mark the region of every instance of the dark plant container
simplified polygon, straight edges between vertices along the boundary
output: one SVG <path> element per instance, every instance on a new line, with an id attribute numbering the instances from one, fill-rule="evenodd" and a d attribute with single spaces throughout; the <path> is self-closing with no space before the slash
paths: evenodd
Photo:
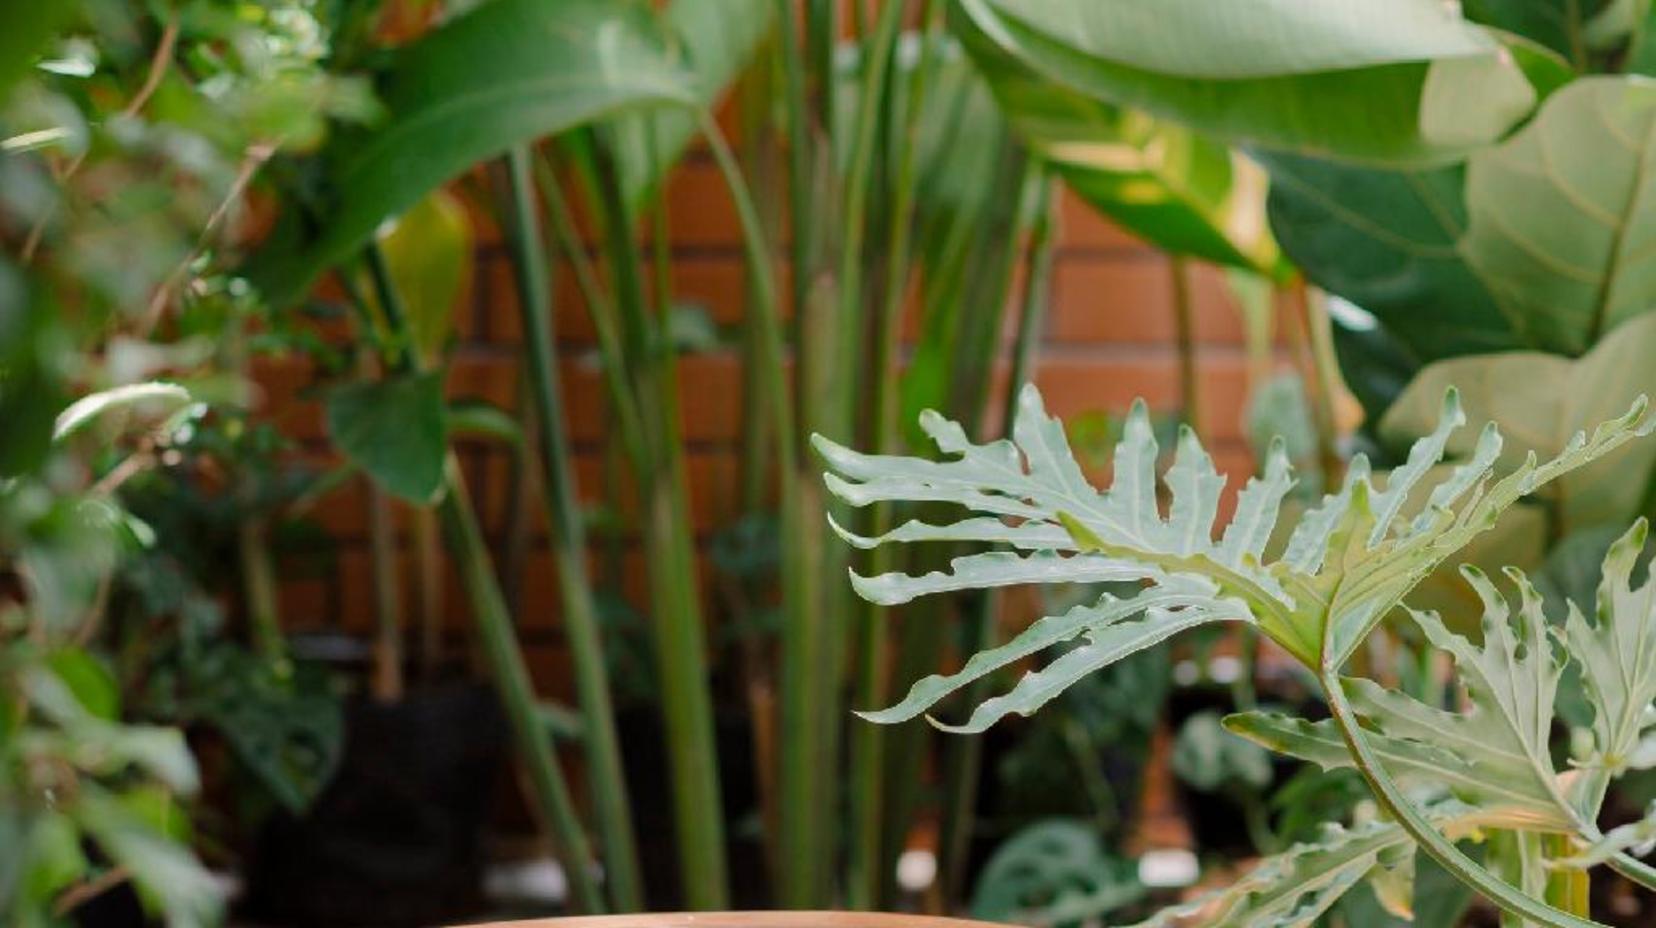
<path id="1" fill-rule="evenodd" d="M 506 758 L 504 721 L 493 691 L 483 684 L 450 684 L 413 691 L 394 705 L 358 700 L 347 707 L 345 751 L 337 774 L 315 804 L 303 817 L 279 813 L 260 831 L 247 873 L 247 890 L 240 915 L 260 923 L 314 928 L 430 925 L 476 915 L 482 907 L 483 836 L 493 802 L 493 785 Z"/>

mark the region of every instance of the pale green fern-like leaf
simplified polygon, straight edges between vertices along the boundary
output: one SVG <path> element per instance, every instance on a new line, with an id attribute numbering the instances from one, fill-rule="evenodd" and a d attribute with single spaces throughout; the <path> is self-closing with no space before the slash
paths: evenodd
<path id="1" fill-rule="evenodd" d="M 1172 464 L 1161 481 L 1169 500 L 1165 514 L 1159 498 L 1156 443 L 1143 402 L 1134 404 L 1114 453 L 1114 483 L 1102 492 L 1086 482 L 1059 421 L 1048 415 L 1035 388 L 1021 391 L 1011 439 L 975 444 L 958 424 L 928 410 L 920 424 L 946 459 L 862 454 L 817 436 L 814 444 L 828 466 L 828 490 L 854 507 L 884 503 L 958 504 L 969 514 L 947 525 L 911 521 L 875 538 L 833 526 L 847 542 L 863 549 L 898 542 L 982 543 L 1013 548 L 956 558 L 947 570 L 914 576 L 898 572 L 851 579 L 859 594 L 877 603 L 896 604 L 930 593 L 1028 583 L 1138 581 L 1145 589 L 1133 598 L 1102 597 L 1097 603 L 1038 621 L 1008 643 L 973 656 L 956 675 L 925 677 L 898 705 L 866 716 L 885 723 L 913 718 L 964 685 L 1046 650 L 1082 642 L 974 710 L 960 731 L 977 732 L 1010 713 L 1028 714 L 1089 672 L 1196 625 L 1219 621 L 1250 621 L 1311 669 L 1343 662 L 1381 618 L 1427 575 L 1536 487 L 1646 432 L 1643 398 L 1623 416 L 1577 436 L 1558 457 L 1542 463 L 1532 456 L 1510 474 L 1494 474 L 1502 440 L 1492 424 L 1483 430 L 1471 456 L 1430 489 L 1417 512 L 1408 503 L 1465 418 L 1454 390 L 1447 393 L 1438 428 L 1415 444 L 1404 464 L 1378 482 L 1361 456 L 1353 461 L 1343 485 L 1306 513 L 1294 529 L 1281 556 L 1266 565 L 1266 547 L 1293 479 L 1281 444 L 1272 444 L 1262 471 L 1239 492 L 1235 516 L 1220 534 L 1214 525 L 1224 481 L 1192 432 L 1182 429 Z"/>

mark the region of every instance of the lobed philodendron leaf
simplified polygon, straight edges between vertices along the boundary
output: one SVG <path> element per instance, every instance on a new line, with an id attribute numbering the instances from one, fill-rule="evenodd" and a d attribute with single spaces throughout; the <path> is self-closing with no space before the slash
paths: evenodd
<path id="1" fill-rule="evenodd" d="M 1406 832 L 1393 822 L 1375 820 L 1348 828 L 1330 824 L 1319 840 L 1296 845 L 1257 864 L 1252 870 L 1224 889 L 1163 910 L 1131 928 L 1226 928 L 1245 925 L 1251 928 L 1298 928 L 1314 924 L 1342 895 L 1366 878 L 1393 886 L 1408 879 L 1414 845 Z M 1428 808 L 1428 817 L 1449 833 L 1464 833 L 1483 823 L 1477 810 L 1448 799 Z"/>
<path id="2" fill-rule="evenodd" d="M 1465 460 L 1453 468 L 1436 467 L 1464 418 L 1456 392 L 1447 392 L 1438 425 L 1378 487 L 1362 457 L 1353 460 L 1344 484 L 1301 517 L 1280 556 L 1267 565 L 1266 547 L 1293 479 L 1280 442 L 1272 445 L 1261 474 L 1239 491 L 1233 520 L 1216 535 L 1216 517 L 1224 481 L 1191 430 L 1182 431 L 1172 465 L 1158 484 L 1158 449 L 1143 402 L 1134 405 L 1114 453 L 1114 485 L 1101 492 L 1085 480 L 1059 421 L 1047 414 L 1038 391 L 1029 385 L 1020 395 L 1011 439 L 977 445 L 958 424 L 928 410 L 919 425 L 947 459 L 862 454 L 817 436 L 814 443 L 830 469 L 824 480 L 832 493 L 856 508 L 876 503 L 956 503 L 970 513 L 947 525 L 912 520 L 876 538 L 834 527 L 848 542 L 863 549 L 894 542 L 977 542 L 1012 548 L 955 558 L 946 572 L 851 577 L 856 591 L 876 603 L 897 604 L 928 593 L 1029 583 L 1136 581 L 1144 586 L 1135 596 L 1102 595 L 1098 602 L 1042 619 L 1006 644 L 974 655 L 957 674 L 923 678 L 898 705 L 866 716 L 878 722 L 912 719 L 964 685 L 1050 649 L 1060 655 L 974 710 L 960 731 L 979 732 L 1009 713 L 1028 714 L 1089 673 L 1195 625 L 1219 621 L 1249 621 L 1313 670 L 1342 663 L 1378 622 L 1436 567 L 1494 524 L 1504 510 L 1540 486 L 1648 431 L 1642 397 L 1627 413 L 1569 441 L 1559 455 L 1543 463 L 1532 455 L 1504 477 L 1493 473 L 1502 438 L 1487 425 Z M 1164 487 L 1170 501 L 1164 514 L 1159 495 Z M 1428 490 L 1421 482 L 1434 473 L 1440 477 Z"/>
<path id="3" fill-rule="evenodd" d="M 1520 571 L 1508 571 L 1521 596 L 1516 616 L 1488 579 L 1473 567 L 1462 572 L 1485 605 L 1481 646 L 1449 631 L 1434 613 L 1410 612 L 1431 645 L 1452 655 L 1470 704 L 1467 712 L 1448 712 L 1363 678 L 1344 678 L 1347 697 L 1371 729 L 1370 742 L 1399 782 L 1448 790 L 1460 799 L 1481 808 L 1506 827 L 1570 830 L 1573 816 L 1564 799 L 1564 782 L 1553 766 L 1547 749 L 1563 658 L 1557 633 L 1547 625 L 1540 596 Z M 1333 721 L 1310 722 L 1267 712 L 1248 712 L 1226 718 L 1227 728 L 1270 749 L 1330 768 L 1352 766 L 1351 754 Z"/>

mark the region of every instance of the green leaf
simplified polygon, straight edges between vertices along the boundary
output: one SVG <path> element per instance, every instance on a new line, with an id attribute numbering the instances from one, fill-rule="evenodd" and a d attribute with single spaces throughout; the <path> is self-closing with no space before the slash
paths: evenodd
<path id="1" fill-rule="evenodd" d="M 1518 467 L 1530 453 L 1546 457 L 1559 455 L 1578 431 L 1611 416 L 1642 395 L 1656 395 L 1656 369 L 1645 361 L 1656 352 L 1656 315 L 1645 315 L 1614 330 L 1583 358 L 1575 359 L 1537 352 L 1503 352 L 1439 361 L 1422 369 L 1380 421 L 1377 432 L 1385 441 L 1401 443 L 1430 429 L 1438 400 L 1449 385 L 1456 385 L 1469 415 L 1497 423 L 1506 439 L 1498 465 L 1503 471 Z M 1553 502 L 1556 535 L 1603 523 L 1626 524 L 1642 503 L 1646 479 L 1656 461 L 1656 444 L 1640 442 L 1626 447 L 1561 478 L 1542 494 Z M 1448 445 L 1449 453 L 1462 456 L 1472 450 L 1471 436 L 1460 436 Z"/>
<path id="2" fill-rule="evenodd" d="M 449 433 L 456 437 L 466 436 L 484 438 L 517 447 L 523 443 L 523 429 L 516 418 L 493 404 L 481 399 L 460 399 L 450 404 L 447 413 Z"/>
<path id="3" fill-rule="evenodd" d="M 1656 168 L 1656 83 L 1646 78 L 1601 76 L 1579 79 L 1551 96 L 1530 124 L 1499 145 L 1474 153 L 1467 164 L 1466 197 L 1469 221 L 1459 247 L 1467 261 L 1510 308 L 1524 340 L 1541 347 L 1579 354 L 1616 325 L 1650 309 L 1656 294 L 1656 193 L 1645 180 Z"/>
<path id="4" fill-rule="evenodd" d="M 970 908 L 972 918 L 1032 925 L 1062 925 L 1094 920 L 1141 898 L 1146 890 L 1137 880 L 1132 863 L 1107 853 L 1096 830 L 1074 820 L 1052 819 L 1027 825 L 996 848 L 975 883 Z"/>
<path id="5" fill-rule="evenodd" d="M 256 259 L 248 274 L 274 306 L 286 306 L 301 298 L 321 271 L 352 258 L 383 221 L 402 212 L 460 172 L 515 145 L 643 106 L 694 104 L 695 77 L 676 62 L 662 40 L 652 12 L 637 5 L 587 0 L 492 0 L 395 52 L 379 91 L 390 118 L 371 132 L 337 134 L 323 153 L 328 188 L 323 202 L 304 220 L 290 214 L 287 227 Z"/>
<path id="6" fill-rule="evenodd" d="M 432 192 L 397 218 L 389 231 L 380 236 L 380 245 L 396 289 L 402 299 L 412 345 L 426 361 L 438 358 L 450 339 L 454 307 L 461 301 L 463 288 L 471 273 L 475 239 L 468 214 L 455 196 L 441 189 Z"/>
<path id="7" fill-rule="evenodd" d="M 1079 93 L 1182 122 L 1202 133 L 1229 141 L 1392 165 L 1442 163 L 1499 138 L 1532 109 L 1537 95 L 1518 65 L 1493 37 L 1433 0 L 1249 0 L 1217 6 L 1197 0 L 1132 0 L 1103 4 L 1074 0 L 966 0 L 960 7 L 982 33 L 1044 77 Z"/>
<path id="8" fill-rule="evenodd" d="M 1467 18 L 1521 35 L 1538 42 L 1569 59 L 1583 63 L 1587 49 L 1583 34 L 1585 21 L 1597 11 L 1602 14 L 1625 0 L 1463 0 L 1462 9 Z"/>
<path id="9" fill-rule="evenodd" d="M 440 372 L 396 376 L 379 382 L 355 383 L 338 387 L 327 397 L 326 414 L 330 435 L 341 452 L 390 493 L 417 504 L 434 502 L 443 484 L 448 441 L 448 426 Z"/>
<path id="10" fill-rule="evenodd" d="M 1310 926 L 1344 894 L 1365 879 L 1413 853 L 1412 840 L 1398 824 L 1372 821 L 1349 828 L 1329 824 L 1318 841 L 1297 844 L 1283 853 L 1266 858 L 1227 888 L 1163 910 L 1132 928 L 1225 928 L 1242 925 L 1281 928 Z M 1427 812 L 1438 826 L 1463 833 L 1477 820 L 1474 812 L 1452 801 L 1438 804 Z"/>
<path id="11" fill-rule="evenodd" d="M 776 7 L 772 0 L 672 0 L 660 14 L 674 41 L 678 64 L 690 73 L 690 93 L 701 108 L 713 109 L 772 32 Z M 661 110 L 650 114 L 625 117 L 610 125 L 625 202 L 636 213 L 657 194 L 669 169 L 680 160 L 699 127 L 694 114 L 678 110 Z"/>
<path id="12" fill-rule="evenodd" d="M 1594 754 L 1582 764 L 1615 775 L 1630 767 L 1644 732 L 1653 725 L 1651 706 L 1656 697 L 1656 585 L 1647 581 L 1635 590 L 1630 579 L 1647 537 L 1647 523 L 1641 518 L 1611 546 L 1604 560 L 1594 617 L 1590 622 L 1578 609 L 1572 608 L 1564 624 L 1571 655 L 1583 668 L 1582 678 L 1593 710 Z M 1596 808 L 1598 797 L 1590 797 L 1589 806 Z"/>
<path id="13" fill-rule="evenodd" d="M 1261 204 L 1266 186 L 1261 170 L 1246 158 L 1183 127 L 1103 103 L 1048 81 L 998 46 L 967 17 L 960 17 L 956 28 L 1017 134 L 1083 199 L 1124 228 L 1165 250 L 1274 274 L 1280 257 L 1267 229 Z"/>
<path id="14" fill-rule="evenodd" d="M 1157 491 L 1157 446 L 1143 402 L 1135 404 L 1114 452 L 1114 485 L 1102 492 L 1086 483 L 1061 423 L 1047 415 L 1037 390 L 1027 385 L 1020 394 L 1011 439 L 976 445 L 959 424 L 927 411 L 920 423 L 946 460 L 862 454 L 815 435 L 814 444 L 831 471 L 824 476 L 829 491 L 853 507 L 884 503 L 959 504 L 970 514 L 948 525 L 909 521 L 876 538 L 839 530 L 841 537 L 864 549 L 895 542 L 937 541 L 1007 544 L 1033 553 L 990 552 L 955 558 L 949 572 L 852 577 L 854 589 L 873 601 L 892 604 L 932 592 L 1070 580 L 1138 580 L 1149 584 L 1136 598 L 1122 600 L 1106 595 L 1095 604 L 1041 620 L 1001 647 L 974 656 L 959 675 L 923 679 L 898 707 L 870 716 L 881 722 L 911 718 L 965 683 L 1053 646 L 1084 637 L 1085 642 L 1020 680 L 1011 691 L 978 706 L 960 731 L 980 731 L 1011 711 L 1027 714 L 1088 673 L 1185 628 L 1222 619 L 1252 622 L 1310 669 L 1344 661 L 1377 623 L 1442 562 L 1492 527 L 1501 513 L 1542 485 L 1603 456 L 1647 430 L 1642 398 L 1625 415 L 1572 438 L 1559 455 L 1543 463 L 1531 457 L 1504 478 L 1491 474 L 1502 443 L 1494 424 L 1484 427 L 1469 459 L 1422 487 L 1465 417 L 1453 390 L 1445 396 L 1439 424 L 1377 488 L 1362 457 L 1354 459 L 1341 488 L 1304 513 L 1275 563 L 1263 562 L 1291 478 L 1281 442 L 1273 443 L 1262 477 L 1250 480 L 1237 497 L 1235 517 L 1216 539 L 1216 509 L 1224 483 L 1192 432 L 1183 429 L 1172 465 L 1163 480 L 1171 500 L 1164 517 Z"/>
<path id="15" fill-rule="evenodd" d="M 1616 827 L 1576 855 L 1554 861 L 1556 867 L 1586 868 L 1599 865 L 1621 852 L 1631 850 L 1637 856 L 1645 856 L 1656 849 L 1656 804 L 1652 804 L 1642 819 Z"/>
<path id="16" fill-rule="evenodd" d="M 1371 312 L 1419 364 L 1447 357 L 1525 347 L 1521 327 L 1493 290 L 1456 248 L 1466 224 L 1462 166 L 1412 171 L 1379 170 L 1289 154 L 1269 153 L 1261 156 L 1272 178 L 1268 205 L 1272 231 L 1287 257 L 1316 285 Z"/>
<path id="17" fill-rule="evenodd" d="M 117 682 L 108 668 L 89 652 L 78 648 L 65 648 L 56 651 L 47 658 L 47 664 L 84 710 L 93 717 L 107 721 L 115 721 L 119 716 L 120 694 Z"/>
<path id="18" fill-rule="evenodd" d="M 127 431 L 159 422 L 189 405 L 192 396 L 185 388 L 177 384 L 154 381 L 116 387 L 87 395 L 73 402 L 58 415 L 53 433 L 53 440 L 60 442 L 96 426 L 101 437 L 108 441 Z"/>
<path id="19" fill-rule="evenodd" d="M 0 10 L 0 100 L 4 99 L 12 84 L 27 74 L 34 65 L 41 51 L 75 15 L 80 4 L 74 0 L 61 0 L 48 4 L 9 4 Z"/>
<path id="20" fill-rule="evenodd" d="M 165 915 L 167 923 L 178 928 L 204 927 L 217 924 L 223 901 L 218 884 L 184 844 L 177 842 L 105 791 L 85 785 L 74 803 L 74 815 L 83 828 L 92 835 L 111 861 L 125 868 L 143 897 Z"/>
<path id="21" fill-rule="evenodd" d="M 1183 782 L 1203 792 L 1213 792 L 1234 786 L 1261 791 L 1270 785 L 1273 773 L 1269 755 L 1258 745 L 1235 736 L 1223 727 L 1219 715 L 1210 709 L 1192 714 L 1179 728 L 1171 761 L 1174 771 Z"/>

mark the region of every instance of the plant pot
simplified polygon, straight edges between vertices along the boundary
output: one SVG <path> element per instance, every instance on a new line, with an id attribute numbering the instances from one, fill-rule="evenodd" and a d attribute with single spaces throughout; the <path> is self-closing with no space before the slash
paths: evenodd
<path id="1" fill-rule="evenodd" d="M 335 777 L 306 815 L 296 817 L 279 812 L 261 831 L 249 867 L 242 915 L 265 924 L 323 927 L 429 925 L 474 915 L 481 909 L 483 833 L 492 804 L 493 785 L 506 758 L 505 725 L 493 691 L 484 684 L 452 684 L 413 692 L 395 705 L 359 700 L 347 707 L 345 752 Z"/>

